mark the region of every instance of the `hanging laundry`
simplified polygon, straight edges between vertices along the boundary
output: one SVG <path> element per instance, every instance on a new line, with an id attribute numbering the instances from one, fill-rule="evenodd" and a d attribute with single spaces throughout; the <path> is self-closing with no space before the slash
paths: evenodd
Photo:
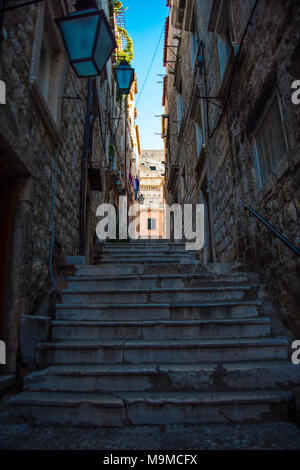
<path id="1" fill-rule="evenodd" d="M 136 186 L 136 187 L 138 190 L 139 192 L 139 187 L 140 185 L 138 177 L 135 178 Z"/>
<path id="2" fill-rule="evenodd" d="M 134 181 L 135 181 L 135 199 L 136 201 L 138 197 L 139 187 L 140 186 L 138 177 L 136 177 Z"/>

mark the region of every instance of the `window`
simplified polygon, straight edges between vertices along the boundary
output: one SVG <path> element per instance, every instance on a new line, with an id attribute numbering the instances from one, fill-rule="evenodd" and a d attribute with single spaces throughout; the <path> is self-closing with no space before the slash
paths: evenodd
<path id="1" fill-rule="evenodd" d="M 199 157 L 200 156 L 203 144 L 205 144 L 205 135 L 202 116 L 203 116 L 203 104 L 202 100 L 197 100 L 195 111 L 193 115 L 193 117 L 195 121 L 195 129 L 196 145 L 197 157 Z"/>
<path id="2" fill-rule="evenodd" d="M 181 174 L 180 182 L 181 184 L 181 194 L 183 195 L 185 191 L 186 185 L 186 177 L 185 166 L 183 166 Z"/>
<path id="3" fill-rule="evenodd" d="M 51 46 L 50 39 L 46 33 L 43 38 L 42 42 L 39 67 L 38 82 L 43 95 L 46 101 L 50 94 L 50 90 L 49 88 L 51 77 L 51 70 L 53 67 L 54 52 Z"/>
<path id="4" fill-rule="evenodd" d="M 156 166 L 150 166 L 150 168 L 153 172 L 154 171 L 156 170 Z"/>
<path id="5" fill-rule="evenodd" d="M 60 122 L 60 110 L 65 62 L 62 43 L 56 27 L 52 19 L 57 15 L 51 3 L 39 4 L 35 32 L 32 59 L 30 73 L 30 77 L 31 91 L 45 121 L 54 137 L 57 137 L 58 130 Z"/>
<path id="6" fill-rule="evenodd" d="M 177 114 L 178 128 L 178 132 L 179 132 L 181 124 L 183 117 L 183 102 L 182 87 L 182 83 L 181 81 L 179 90 L 177 94 Z"/>
<path id="7" fill-rule="evenodd" d="M 154 218 L 148 218 L 148 230 L 156 230 L 156 219 Z"/>
<path id="8" fill-rule="evenodd" d="M 269 175 L 273 172 L 280 161 L 288 151 L 287 141 L 283 125 L 280 105 L 278 95 L 276 94 L 263 119 L 255 135 L 254 140 L 257 159 L 258 173 L 260 186 L 263 186 Z"/>
<path id="9" fill-rule="evenodd" d="M 192 67 L 194 67 L 198 50 L 198 37 L 196 25 L 195 20 L 195 16 L 193 13 L 193 18 L 191 28 L 190 41 L 191 59 Z"/>
<path id="10" fill-rule="evenodd" d="M 232 46 L 232 42 L 234 41 L 233 27 L 230 14 L 231 2 L 227 0 L 214 0 L 212 6 L 210 18 L 208 28 L 208 30 L 213 32 L 217 34 L 217 44 L 219 63 L 220 73 L 221 79 L 223 79 Z"/>
<path id="11" fill-rule="evenodd" d="M 220 70 L 221 79 L 222 79 L 224 74 L 227 63 L 229 56 L 232 43 L 232 36 L 231 29 L 229 21 L 229 17 L 227 17 L 226 25 L 225 29 L 223 33 L 217 35 L 218 47 L 219 64 Z"/>
<path id="12" fill-rule="evenodd" d="M 196 122 L 195 125 L 196 138 L 197 152 L 197 157 L 199 157 L 201 152 L 201 150 L 203 143 L 203 137 L 202 128 L 199 123 Z"/>

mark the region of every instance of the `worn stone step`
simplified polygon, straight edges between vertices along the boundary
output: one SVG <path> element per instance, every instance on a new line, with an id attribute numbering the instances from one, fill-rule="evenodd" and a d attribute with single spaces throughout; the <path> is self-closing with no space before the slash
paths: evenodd
<path id="1" fill-rule="evenodd" d="M 87 392 L 91 393 L 102 392 L 135 391 L 198 391 L 203 392 L 224 391 L 276 389 L 291 389 L 300 384 L 300 368 L 287 361 L 259 361 L 255 362 L 227 363 L 218 364 L 212 363 L 190 364 L 139 364 L 71 365 L 52 366 L 42 370 L 31 373 L 25 377 L 24 390 L 29 391 L 70 392 Z"/>
<path id="2" fill-rule="evenodd" d="M 120 255 L 124 256 L 125 254 L 129 256 L 138 256 L 143 255 L 147 256 L 154 255 L 165 255 L 176 256 L 187 255 L 193 257 L 197 254 L 197 251 L 187 250 L 184 245 L 175 247 L 169 246 L 146 246 L 130 247 L 122 246 L 115 248 L 104 246 L 99 254 L 103 254 L 109 256 L 116 256 Z"/>
<path id="3" fill-rule="evenodd" d="M 132 248 L 137 247 L 137 248 L 146 246 L 147 247 L 156 247 L 160 246 L 165 247 L 185 247 L 185 241 L 181 241 L 173 242 L 167 239 L 151 239 L 153 240 L 145 239 L 138 239 L 136 240 L 132 240 L 128 242 L 124 241 L 120 242 L 111 242 L 107 241 L 104 243 L 96 242 L 96 247 L 98 246 L 115 248 L 124 247 Z"/>
<path id="4" fill-rule="evenodd" d="M 57 304 L 56 317 L 57 320 L 108 321 L 113 320 L 127 321 L 134 320 L 189 320 L 198 319 L 202 320 L 209 319 L 232 318 L 250 318 L 258 316 L 261 304 L 261 300 L 247 301 L 236 300 L 236 301 L 203 302 L 191 303 L 165 303 L 153 304 L 148 303 L 124 304 Z"/>
<path id="5" fill-rule="evenodd" d="M 172 339 L 223 338 L 235 338 L 262 337 L 270 334 L 270 320 L 267 318 L 257 318 L 252 319 L 216 320 L 170 321 L 158 321 L 104 322 L 56 321 L 52 322 L 52 340 L 59 340 L 72 339 L 79 340 L 141 339 L 149 340 Z"/>
<path id="6" fill-rule="evenodd" d="M 162 255 L 148 254 L 141 254 L 139 255 L 135 255 L 129 256 L 125 255 L 113 256 L 99 255 L 94 257 L 94 264 L 120 264 L 124 263 L 129 264 L 136 264 L 140 263 L 145 264 L 166 263 L 189 264 L 198 264 L 198 260 L 193 256 L 188 255 L 179 257 L 174 255 L 170 255 L 170 254 L 166 256 Z"/>
<path id="7" fill-rule="evenodd" d="M 84 425 L 91 425 L 111 427 L 120 427 L 126 425 L 177 424 L 208 423 L 212 422 L 221 423 L 250 421 L 264 421 L 268 419 L 287 419 L 288 407 L 292 400 L 293 391 L 280 391 L 266 390 L 267 391 L 201 393 L 167 392 L 120 392 L 116 394 L 107 394 L 24 392 L 10 399 L 9 406 L 12 417 L 21 421 L 29 419 L 37 424 Z"/>
<path id="8" fill-rule="evenodd" d="M 174 263 L 154 262 L 151 264 L 137 263 L 126 265 L 126 263 L 119 264 L 105 263 L 98 264 L 86 265 L 78 265 L 75 267 L 76 275 L 100 276 L 105 275 L 148 274 L 158 275 L 191 273 L 210 274 L 219 275 L 227 273 L 230 274 L 237 271 L 238 266 L 232 263 L 220 263 L 203 265 L 198 262 L 194 264 L 186 263 Z"/>
<path id="9" fill-rule="evenodd" d="M 90 289 L 82 290 L 68 289 L 62 291 L 63 297 L 63 303 L 72 304 L 96 304 L 102 302 L 106 304 L 139 303 L 150 303 L 183 302 L 187 302 L 227 300 L 248 300 L 253 298 L 254 288 L 251 286 L 243 286 L 212 286 L 185 288 L 164 288 L 142 289 L 120 289 L 116 291 L 115 289 L 110 290 Z"/>
<path id="10" fill-rule="evenodd" d="M 186 363 L 266 360 L 287 359 L 287 341 L 283 338 L 260 338 L 250 339 L 216 339 L 194 340 L 163 340 L 159 341 L 143 340 L 138 341 L 133 340 L 89 341 L 64 341 L 38 344 L 36 350 L 36 362 L 41 365 L 60 364 L 84 364 L 91 363 L 95 364 L 114 363 Z"/>
<path id="11" fill-rule="evenodd" d="M 92 275 L 86 276 L 72 276 L 68 278 L 68 288 L 73 289 L 130 289 L 175 288 L 193 287 L 202 286 L 227 285 L 245 284 L 253 281 L 252 277 L 244 273 L 231 273 L 220 275 L 210 274 L 212 273 L 190 274 L 183 273 L 179 274 L 153 275 L 134 274 L 107 276 Z"/>
<path id="12" fill-rule="evenodd" d="M 161 244 L 151 245 L 141 244 L 133 246 L 134 245 L 126 245 L 120 244 L 119 246 L 105 245 L 102 248 L 102 252 L 112 254 L 123 253 L 123 252 L 131 254 L 134 253 L 172 253 L 176 254 L 187 253 L 193 254 L 196 252 L 191 250 L 186 250 L 185 245 L 173 245 Z"/>

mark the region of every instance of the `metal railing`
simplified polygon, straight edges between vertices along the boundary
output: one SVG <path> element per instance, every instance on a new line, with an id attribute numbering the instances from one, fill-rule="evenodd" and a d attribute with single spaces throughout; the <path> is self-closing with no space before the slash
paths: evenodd
<path id="1" fill-rule="evenodd" d="M 300 250 L 295 247 L 288 239 L 277 230 L 268 222 L 256 211 L 250 206 L 247 204 L 245 204 L 245 210 L 247 210 L 252 214 L 266 226 L 273 234 L 275 236 L 280 240 L 292 251 L 299 257 L 300 257 Z"/>

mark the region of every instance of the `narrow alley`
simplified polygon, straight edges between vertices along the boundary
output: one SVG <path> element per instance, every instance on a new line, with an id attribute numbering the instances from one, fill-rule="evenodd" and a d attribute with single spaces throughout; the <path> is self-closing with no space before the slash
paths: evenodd
<path id="1" fill-rule="evenodd" d="M 176 450 L 300 450 L 300 252 L 299 248 L 300 194 L 299 184 L 300 72 L 300 4 L 294 1 L 266 0 L 155 0 L 151 3 L 131 0 L 38 0 L 30 2 L 1 1 L 0 6 L 0 189 L 1 193 L 0 294 L 0 450 Z"/>

